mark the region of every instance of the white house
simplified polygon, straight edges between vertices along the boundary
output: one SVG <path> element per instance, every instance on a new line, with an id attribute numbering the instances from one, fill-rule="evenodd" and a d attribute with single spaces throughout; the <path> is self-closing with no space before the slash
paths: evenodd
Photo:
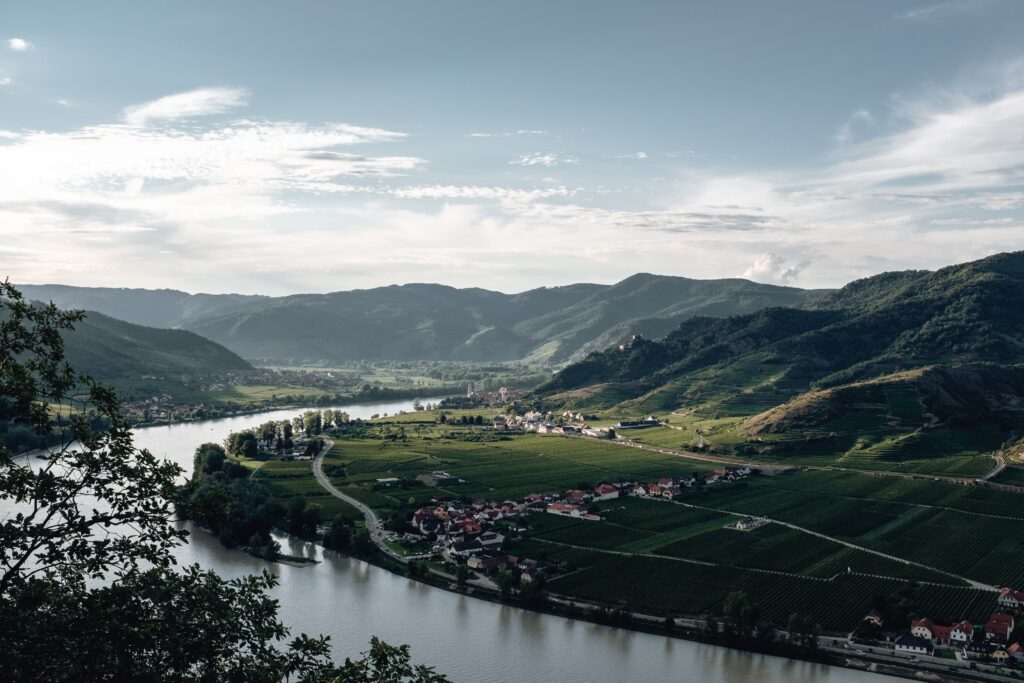
<path id="1" fill-rule="evenodd" d="M 902 635 L 896 640 L 894 649 L 897 654 L 908 654 L 917 655 L 922 654 L 927 655 L 931 655 L 933 650 L 933 646 L 930 640 L 913 635 Z"/>
<path id="2" fill-rule="evenodd" d="M 998 598 L 998 603 L 1000 607 L 1016 610 L 1020 609 L 1024 602 L 1024 592 L 1015 590 L 1008 587 L 1002 589 Z"/>
<path id="3" fill-rule="evenodd" d="M 956 644 L 964 644 L 973 641 L 974 635 L 974 627 L 972 623 L 968 621 L 963 621 L 953 625 L 950 632 L 950 642 Z"/>

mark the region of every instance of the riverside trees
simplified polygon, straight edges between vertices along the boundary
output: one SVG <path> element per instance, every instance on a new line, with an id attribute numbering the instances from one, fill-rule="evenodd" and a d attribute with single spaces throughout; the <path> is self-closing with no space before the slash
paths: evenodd
<path id="1" fill-rule="evenodd" d="M 37 460 L 16 459 L 0 444 L 0 502 L 8 512 L 0 521 L 0 627 L 5 679 L 24 681 L 119 680 L 176 681 L 240 680 L 278 682 L 287 677 L 307 681 L 349 681 L 390 680 L 429 683 L 445 680 L 428 669 L 409 665 L 408 650 L 373 641 L 368 656 L 337 668 L 330 662 L 327 638 L 302 635 L 290 640 L 288 630 L 277 618 L 277 603 L 266 593 L 278 581 L 270 573 L 227 580 L 196 565 L 176 570 L 171 552 L 187 535 L 169 522 L 181 468 L 134 447 L 130 430 L 114 392 L 75 372 L 65 363 L 61 335 L 83 316 L 28 303 L 9 282 L 0 283 L 0 423 L 31 429 L 42 436 L 70 434 Z M 197 462 L 208 477 L 232 479 L 221 453 L 215 446 L 197 453 Z"/>

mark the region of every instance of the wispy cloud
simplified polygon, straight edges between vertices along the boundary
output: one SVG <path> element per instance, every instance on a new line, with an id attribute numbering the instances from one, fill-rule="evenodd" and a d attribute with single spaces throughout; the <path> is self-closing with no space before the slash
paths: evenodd
<path id="1" fill-rule="evenodd" d="M 846 145 L 853 141 L 856 136 L 858 128 L 863 126 L 875 124 L 874 117 L 870 111 L 866 109 L 860 109 L 853 112 L 840 127 L 835 136 L 837 142 L 841 145 Z"/>
<path id="2" fill-rule="evenodd" d="M 31 50 L 33 47 L 32 43 L 25 39 L 17 37 L 12 37 L 7 42 L 9 49 L 21 52 Z"/>
<path id="3" fill-rule="evenodd" d="M 555 153 L 535 153 L 533 154 L 522 154 L 509 162 L 510 165 L 527 166 L 539 166 L 550 167 L 569 164 L 571 165 L 578 164 L 579 160 L 577 157 Z"/>
<path id="4" fill-rule="evenodd" d="M 470 133 L 468 137 L 477 138 L 507 138 L 515 136 L 547 135 L 549 132 L 542 130 L 520 129 L 515 131 L 493 132 L 478 132 Z"/>
<path id="5" fill-rule="evenodd" d="M 897 19 L 916 21 L 939 17 L 945 15 L 974 10 L 982 7 L 988 0 L 946 0 L 944 1 L 921 6 L 896 14 Z"/>
<path id="6" fill-rule="evenodd" d="M 143 126 L 152 121 L 172 121 L 185 118 L 221 114 L 248 103 L 249 92 L 243 88 L 219 87 L 207 87 L 165 96 L 152 101 L 127 107 L 124 111 L 124 120 L 131 125 Z"/>
<path id="7" fill-rule="evenodd" d="M 411 199 L 450 199 L 493 200 L 506 202 L 531 203 L 541 199 L 569 196 L 573 193 L 563 186 L 537 189 L 526 189 L 503 187 L 483 186 L 429 185 L 422 186 L 398 187 L 388 191 L 395 197 Z"/>

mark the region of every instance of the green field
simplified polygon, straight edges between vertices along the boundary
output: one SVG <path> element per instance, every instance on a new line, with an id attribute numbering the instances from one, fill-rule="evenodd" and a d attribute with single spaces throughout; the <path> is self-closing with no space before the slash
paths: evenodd
<path id="1" fill-rule="evenodd" d="M 1024 495 L 934 478 L 912 478 L 884 473 L 822 469 L 797 471 L 706 485 L 675 502 L 627 497 L 599 503 L 602 521 L 587 521 L 537 513 L 521 521 L 526 534 L 511 540 L 510 553 L 558 564 L 565 574 L 550 583 L 551 591 L 659 614 L 696 614 L 719 610 L 726 594 L 745 589 L 766 615 L 783 623 L 792 611 L 804 611 L 828 629 L 842 631 L 868 611 L 873 594 L 894 594 L 916 581 L 915 598 L 931 618 L 979 618 L 995 604 L 995 592 L 968 588 L 962 577 L 990 585 L 1024 585 L 1022 536 L 1017 530 L 1024 521 Z M 715 464 L 588 439 L 530 434 L 508 435 L 484 428 L 432 423 L 433 414 L 424 412 L 375 422 L 340 435 L 325 460 L 325 470 L 335 484 L 386 515 L 407 515 L 436 496 L 503 500 L 616 480 L 653 480 L 711 470 Z M 257 476 L 282 495 L 301 494 L 322 497 L 306 463 L 267 463 Z M 442 469 L 467 481 L 444 489 L 427 487 L 413 478 Z M 742 515 L 764 516 L 779 522 L 746 532 L 723 528 Z M 666 429 L 638 430 L 636 436 L 654 443 L 682 432 Z M 382 489 L 376 479 L 400 477 L 401 485 Z"/>
<path id="2" fill-rule="evenodd" d="M 870 608 L 872 595 L 893 593 L 905 584 L 896 580 L 846 573 L 829 580 L 719 566 L 712 569 L 699 565 L 651 557 L 606 556 L 591 565 L 550 582 L 551 590 L 614 607 L 623 607 L 663 616 L 719 614 L 727 593 L 741 589 L 759 607 L 763 618 L 783 625 L 791 613 L 800 613 L 830 632 L 845 633 L 852 630 Z M 962 619 L 983 621 L 994 607 L 994 593 L 962 587 L 929 585 L 919 587 L 916 592 L 920 613 L 927 614 L 939 623 Z"/>
<path id="3" fill-rule="evenodd" d="M 1024 467 L 1018 466 L 1009 466 L 996 476 L 995 481 L 998 483 L 1024 487 Z"/>

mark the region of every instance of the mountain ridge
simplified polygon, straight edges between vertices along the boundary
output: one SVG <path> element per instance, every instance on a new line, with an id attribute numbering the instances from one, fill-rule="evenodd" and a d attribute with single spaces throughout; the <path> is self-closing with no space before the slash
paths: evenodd
<path id="1" fill-rule="evenodd" d="M 613 285 L 585 283 L 535 288 L 510 295 L 481 288 L 460 289 L 445 285 L 418 283 L 318 294 L 279 296 L 189 294 L 175 290 L 140 290 L 53 285 L 23 286 L 26 297 L 53 301 L 64 308 L 87 308 L 137 324 L 190 330 L 216 342 L 249 359 L 289 364 L 375 359 L 394 360 L 533 361 L 560 364 L 636 333 L 656 335 L 695 315 L 731 315 L 778 305 L 794 306 L 821 292 L 755 283 L 741 279 L 703 280 L 639 273 Z"/>

